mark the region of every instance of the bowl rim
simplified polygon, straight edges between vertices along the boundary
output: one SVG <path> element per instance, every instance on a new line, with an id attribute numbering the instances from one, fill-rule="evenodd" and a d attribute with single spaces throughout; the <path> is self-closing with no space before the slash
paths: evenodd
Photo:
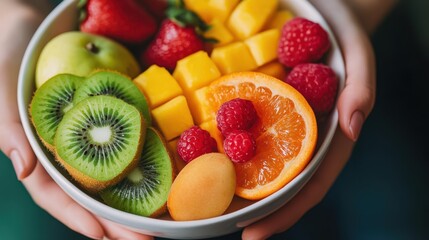
<path id="1" fill-rule="evenodd" d="M 231 220 L 236 222 L 245 213 L 253 213 L 263 207 L 275 201 L 291 189 L 297 184 L 301 182 L 301 189 L 310 178 L 308 174 L 312 175 L 321 163 L 328 149 L 338 125 L 338 113 L 335 108 L 331 114 L 332 119 L 327 127 L 326 137 L 320 145 L 310 161 L 302 172 L 297 175 L 294 179 L 276 192 L 265 198 L 257 201 L 245 207 L 220 216 L 207 219 L 187 221 L 177 221 L 145 217 L 136 215 L 118 210 L 103 203 L 95 199 L 81 190 L 59 172 L 56 166 L 47 157 L 38 140 L 30 123 L 27 104 L 25 100 L 30 96 L 25 96 L 25 81 L 34 73 L 29 73 L 26 69 L 33 69 L 36 54 L 33 50 L 42 42 L 44 37 L 48 31 L 52 22 L 64 11 L 76 3 L 76 0 L 65 0 L 56 7 L 45 19 L 34 34 L 25 52 L 19 73 L 18 88 L 18 101 L 19 113 L 25 133 L 39 161 L 51 177 L 62 189 L 70 197 L 91 212 L 95 213 L 101 217 L 133 227 L 143 226 L 150 228 L 155 226 L 169 228 L 194 228 L 213 224 L 218 222 Z M 312 14 L 313 18 L 326 29 L 330 37 L 332 45 L 330 54 L 335 54 L 340 61 L 340 65 L 336 72 L 340 82 L 338 93 L 343 89 L 345 80 L 345 68 L 344 59 L 342 55 L 338 44 L 331 29 L 320 13 L 308 1 L 296 0 L 284 0 L 283 3 L 292 6 L 292 4 L 299 4 Z"/>

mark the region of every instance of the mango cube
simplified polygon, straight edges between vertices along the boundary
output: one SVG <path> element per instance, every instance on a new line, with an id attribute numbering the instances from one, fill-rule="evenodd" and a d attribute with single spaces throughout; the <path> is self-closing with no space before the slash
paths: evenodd
<path id="1" fill-rule="evenodd" d="M 232 11 L 236 6 L 240 0 L 184 0 L 185 6 L 189 9 L 193 11 L 202 19 L 207 23 L 212 21 L 213 18 L 217 18 L 223 22 L 227 20 Z"/>
<path id="2" fill-rule="evenodd" d="M 224 139 L 222 134 L 217 127 L 217 123 L 216 120 L 210 120 L 199 125 L 201 129 L 203 129 L 209 132 L 211 137 L 212 137 L 216 140 L 217 144 L 218 151 L 221 153 L 224 153 L 223 143 Z"/>
<path id="3" fill-rule="evenodd" d="M 238 39 L 243 40 L 259 32 L 274 13 L 276 11 L 278 4 L 278 0 L 244 0 L 238 4 L 231 14 L 227 22 L 227 25 L 232 32 Z"/>
<path id="4" fill-rule="evenodd" d="M 182 90 L 177 82 L 165 68 L 153 65 L 134 79 L 134 82 L 139 88 L 147 98 L 150 108 L 152 109 L 182 94 Z"/>
<path id="5" fill-rule="evenodd" d="M 257 68 L 257 65 L 250 51 L 246 45 L 242 42 L 236 42 L 224 46 L 213 49 L 211 56 L 212 60 L 218 67 L 222 74 L 226 74 L 234 72 L 243 71 L 249 71 Z"/>
<path id="6" fill-rule="evenodd" d="M 266 64 L 258 68 L 256 71 L 266 74 L 281 80 L 285 80 L 286 77 L 288 73 L 287 72 L 285 68 L 280 62 L 276 61 L 272 61 L 272 62 Z"/>
<path id="7" fill-rule="evenodd" d="M 213 14 L 209 6 L 209 1 L 211 0 L 184 0 L 184 3 L 187 9 L 194 11 L 203 21 L 208 22 L 212 19 Z"/>
<path id="8" fill-rule="evenodd" d="M 234 41 L 234 37 L 224 24 L 224 23 L 219 20 L 220 19 L 215 18 L 210 24 L 210 29 L 204 33 L 204 37 L 209 39 L 212 38 L 217 40 L 217 43 L 213 44 L 214 47 L 222 46 Z"/>
<path id="9" fill-rule="evenodd" d="M 286 23 L 294 17 L 293 13 L 291 11 L 287 10 L 280 10 L 276 12 L 275 12 L 274 16 L 269 20 L 264 28 L 264 29 L 268 30 L 269 29 L 278 29 L 281 31 L 285 23 Z"/>
<path id="10" fill-rule="evenodd" d="M 221 22 L 225 22 L 228 18 L 235 7 L 236 7 L 240 0 L 209 0 L 209 2 L 208 6 L 210 10 L 212 13 L 212 15 L 219 19 Z"/>
<path id="11" fill-rule="evenodd" d="M 258 66 L 261 66 L 277 58 L 277 52 L 278 44 L 280 37 L 280 31 L 277 29 L 272 29 L 257 34 L 245 40 L 245 43 L 248 47 L 250 51 Z"/>
<path id="12" fill-rule="evenodd" d="M 210 107 L 207 103 L 208 103 L 206 95 L 208 88 L 209 87 L 204 87 L 202 88 L 197 90 L 191 93 L 187 96 L 188 103 L 193 117 L 196 124 L 201 124 L 201 123 L 210 119 L 214 118 L 214 113 Z"/>
<path id="13" fill-rule="evenodd" d="M 152 115 L 155 122 L 163 134 L 167 141 L 171 140 L 179 136 L 183 132 L 193 126 L 193 119 L 188 106 L 186 99 L 183 95 L 181 95 L 152 110 Z"/>
<path id="14" fill-rule="evenodd" d="M 221 75 L 217 67 L 205 51 L 199 51 L 178 61 L 176 68 L 173 74 L 174 77 L 185 92 L 188 91 L 192 91 L 201 87 L 205 86 L 214 80 L 220 77 Z"/>

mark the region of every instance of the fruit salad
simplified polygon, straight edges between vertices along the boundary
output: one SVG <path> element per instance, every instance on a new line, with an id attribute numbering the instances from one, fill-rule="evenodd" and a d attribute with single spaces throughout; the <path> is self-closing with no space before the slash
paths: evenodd
<path id="1" fill-rule="evenodd" d="M 89 0 L 78 3 L 82 18 L 76 31 L 64 33 L 52 39 L 42 51 L 36 67 L 36 90 L 29 107 L 31 120 L 41 142 L 78 187 L 111 207 L 134 214 L 149 217 L 170 216 L 172 220 L 183 221 L 205 219 L 225 214 L 235 198 L 255 201 L 268 197 L 286 185 L 300 173 L 312 159 L 318 140 L 318 129 L 323 126 L 323 120 L 333 109 L 338 89 L 338 79 L 333 70 L 323 62 L 332 45 L 327 32 L 317 23 L 301 17 L 295 17 L 293 12 L 279 7 L 279 0 L 182 0 L 166 2 L 126 0 L 122 1 L 102 0 Z M 65 43 L 72 46 L 59 53 L 57 48 Z"/>

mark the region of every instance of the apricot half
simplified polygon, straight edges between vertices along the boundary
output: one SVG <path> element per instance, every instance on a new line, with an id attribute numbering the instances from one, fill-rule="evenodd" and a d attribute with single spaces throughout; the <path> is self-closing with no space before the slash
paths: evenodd
<path id="1" fill-rule="evenodd" d="M 225 155 L 220 153 L 210 153 L 201 156 L 193 160 L 184 167 L 178 175 L 172 185 L 167 202 L 167 206 L 170 214 L 174 220 L 183 221 L 205 219 L 222 215 L 230 204 L 235 193 L 236 181 L 236 176 L 233 164 L 229 158 Z"/>

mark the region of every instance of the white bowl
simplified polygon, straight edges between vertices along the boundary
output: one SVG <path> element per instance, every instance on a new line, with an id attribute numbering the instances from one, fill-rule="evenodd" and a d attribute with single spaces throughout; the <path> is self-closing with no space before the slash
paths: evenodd
<path id="1" fill-rule="evenodd" d="M 34 35 L 25 53 L 20 71 L 18 89 L 18 101 L 21 120 L 27 136 L 34 151 L 42 165 L 53 179 L 68 195 L 85 208 L 96 215 L 120 224 L 138 232 L 155 236 L 171 238 L 180 238 L 199 239 L 224 235 L 238 230 L 275 211 L 289 201 L 306 183 L 316 170 L 323 159 L 331 141 L 338 123 L 338 115 L 336 111 L 332 112 L 319 136 L 319 143 L 313 158 L 304 170 L 288 184 L 275 193 L 261 200 L 254 202 L 247 201 L 236 198 L 227 213 L 218 217 L 203 220 L 179 222 L 168 219 L 156 219 L 139 216 L 117 210 L 108 206 L 88 195 L 76 186 L 67 178 L 62 169 L 54 160 L 52 156 L 43 146 L 39 140 L 31 124 L 27 110 L 33 93 L 35 89 L 35 68 L 38 57 L 45 44 L 55 36 L 63 32 L 77 29 L 77 20 L 78 16 L 76 6 L 77 0 L 65 0 L 56 8 L 50 14 L 40 26 Z M 328 25 L 314 7 L 306 1 L 298 0 L 281 0 L 281 6 L 289 9 L 296 15 L 307 18 L 320 24 L 328 31 L 332 45 L 327 62 L 334 70 L 340 79 L 340 91 L 343 87 L 345 75 L 343 59 L 337 43 Z"/>

